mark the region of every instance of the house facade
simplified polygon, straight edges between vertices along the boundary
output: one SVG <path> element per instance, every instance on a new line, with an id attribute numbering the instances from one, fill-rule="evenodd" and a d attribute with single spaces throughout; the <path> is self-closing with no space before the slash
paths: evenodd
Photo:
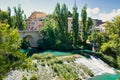
<path id="1" fill-rule="evenodd" d="M 104 27 L 105 22 L 101 21 L 103 20 L 96 19 L 91 20 L 93 21 L 93 25 L 90 30 L 92 32 L 96 31 L 104 33 L 105 31 L 105 25 Z"/>
<path id="2" fill-rule="evenodd" d="M 42 12 L 38 12 L 37 11 L 33 12 L 30 16 L 29 18 L 28 16 L 27 23 L 27 30 L 39 30 L 42 26 L 43 28 L 43 21 L 46 16 L 46 14 Z"/>
<path id="3" fill-rule="evenodd" d="M 94 33 L 92 32 L 96 31 L 104 33 L 105 31 L 105 25 L 104 24 L 106 23 L 101 20 L 97 19 L 92 19 L 93 23 L 93 24 L 89 29 L 90 33 Z M 68 17 L 68 32 L 72 31 L 72 17 Z M 81 23 L 81 21 L 79 21 L 79 30 L 79 34 L 81 31 L 81 27 L 83 26 L 80 25 Z"/>

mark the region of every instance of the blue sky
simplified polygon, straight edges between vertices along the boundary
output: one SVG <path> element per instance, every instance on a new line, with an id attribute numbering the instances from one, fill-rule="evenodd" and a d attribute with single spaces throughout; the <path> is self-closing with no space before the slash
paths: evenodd
<path id="1" fill-rule="evenodd" d="M 61 4 L 65 3 L 71 12 L 72 10 L 73 5 L 74 7 L 74 0 L 0 0 L 0 8 L 3 10 L 7 10 L 7 8 L 9 5 L 12 9 L 15 6 L 19 6 L 17 5 L 21 4 L 21 6 L 27 16 L 28 16 L 34 11 L 38 11 L 48 13 L 52 13 L 54 10 L 56 3 L 59 2 Z M 93 17 L 91 18 L 96 18 L 104 20 L 111 20 L 114 16 L 119 15 L 120 15 L 120 0 L 76 0 L 76 1 L 78 8 L 78 12 L 82 11 L 81 10 L 81 9 L 86 2 L 88 7 L 87 13 L 88 11 L 88 16 Z"/>

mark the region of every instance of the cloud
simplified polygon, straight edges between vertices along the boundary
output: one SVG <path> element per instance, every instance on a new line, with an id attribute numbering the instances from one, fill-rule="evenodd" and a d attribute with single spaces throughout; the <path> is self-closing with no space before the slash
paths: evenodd
<path id="1" fill-rule="evenodd" d="M 98 14 L 100 11 L 100 9 L 98 8 L 87 8 L 87 11 L 88 15 Z"/>
<path id="2" fill-rule="evenodd" d="M 100 12 L 102 11 L 98 8 L 87 8 L 87 12 L 88 16 L 92 17 L 93 18 L 102 19 L 100 20 L 107 21 L 107 20 L 110 21 L 111 20 L 116 16 L 120 15 L 120 9 L 115 9 L 110 12 L 106 13 L 107 12 L 102 13 L 104 12 Z"/>
<path id="3" fill-rule="evenodd" d="M 120 17 L 120 9 L 116 9 L 111 12 L 109 13 L 99 13 L 99 17 L 103 20 L 106 21 L 107 20 L 111 20 L 115 17 L 119 15 Z"/>

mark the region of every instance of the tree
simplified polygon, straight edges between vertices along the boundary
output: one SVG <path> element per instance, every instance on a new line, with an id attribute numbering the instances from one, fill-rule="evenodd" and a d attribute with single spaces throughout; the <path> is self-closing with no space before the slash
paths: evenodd
<path id="1" fill-rule="evenodd" d="M 8 19 L 7 17 L 8 23 L 10 28 L 13 27 L 13 20 L 11 14 L 11 9 L 12 8 L 8 7 L 8 12 L 7 10 L 8 14 Z"/>
<path id="2" fill-rule="evenodd" d="M 10 54 L 14 52 L 18 51 L 20 45 L 20 41 L 18 31 L 15 29 L 10 28 L 12 29 L 8 29 L 8 26 L 10 25 L 4 24 L 0 24 L 0 36 L 1 34 L 0 38 L 1 40 L 0 44 L 1 42 L 0 49 L 1 54 L 6 55 L 6 54 Z"/>
<path id="3" fill-rule="evenodd" d="M 82 40 L 84 44 L 85 43 L 88 37 L 89 33 L 88 34 L 90 26 L 94 25 L 93 24 L 92 20 L 89 16 L 87 19 L 87 15 L 86 8 L 87 10 L 87 5 L 85 5 L 82 9 L 81 15 L 82 23 L 81 28 L 82 26 L 81 37 Z"/>
<path id="4" fill-rule="evenodd" d="M 101 47 L 101 51 L 104 52 L 106 52 L 106 50 L 110 49 L 112 53 L 113 52 L 115 53 L 113 54 L 108 53 L 111 55 L 115 55 L 113 57 L 116 59 L 117 67 L 119 66 L 120 68 L 120 62 L 119 64 L 120 60 L 119 57 L 120 59 L 120 16 L 118 16 L 114 18 L 112 22 L 106 22 L 105 26 L 106 28 L 106 34 L 108 38 L 108 40 L 104 43 L 103 44 Z"/>
<path id="5" fill-rule="evenodd" d="M 18 8 L 14 7 L 15 16 L 14 19 L 15 23 L 15 27 L 16 27 L 20 30 L 24 30 L 25 28 L 25 17 L 24 12 L 21 8 L 19 4 Z"/>
<path id="6" fill-rule="evenodd" d="M 63 24 L 62 25 L 64 29 L 64 33 L 65 37 L 67 37 L 68 31 L 68 9 L 65 4 L 62 5 L 61 14 L 62 22 Z"/>
<path id="7" fill-rule="evenodd" d="M 3 23 L 7 23 L 8 13 L 7 11 L 0 11 L 0 22 Z"/>
<path id="8" fill-rule="evenodd" d="M 68 10 L 65 4 L 62 5 L 62 8 L 61 8 L 59 3 L 57 3 L 57 4 L 54 11 L 53 15 L 57 28 L 57 29 L 59 33 L 58 34 L 58 38 L 64 43 L 66 43 L 68 34 Z"/>
<path id="9" fill-rule="evenodd" d="M 91 41 L 92 44 L 91 45 L 94 46 L 96 51 L 99 51 L 102 44 L 105 40 L 104 35 L 102 33 L 98 32 L 93 32 L 89 37 L 88 35 L 88 40 Z M 93 45 L 93 44 L 94 44 L 95 45 Z"/>
<path id="10" fill-rule="evenodd" d="M 40 48 L 49 49 L 54 49 L 55 47 L 55 45 L 56 41 L 55 43 L 56 39 L 55 28 L 54 21 L 51 15 L 47 15 L 47 16 L 44 21 L 44 26 L 40 31 L 40 35 L 41 33 L 43 37 L 41 41 L 40 39 L 38 42 Z"/>
<path id="11" fill-rule="evenodd" d="M 85 32 L 86 30 L 87 37 L 87 39 L 90 33 L 90 31 L 89 31 L 93 24 L 93 22 L 91 18 L 89 16 L 88 18 L 87 23 L 86 27 L 87 25 Z"/>
<path id="12" fill-rule="evenodd" d="M 20 41 L 18 31 L 17 29 L 9 28 L 8 29 L 9 25 L 4 23 L 5 24 L 1 23 L 0 24 L 0 66 L 1 64 L 0 69 L 0 80 L 3 76 L 4 74 L 5 76 L 6 72 L 7 72 L 12 68 L 14 68 L 19 65 L 16 63 L 21 59 L 24 57 L 22 55 L 19 51 L 19 47 L 21 42 Z"/>
<path id="13" fill-rule="evenodd" d="M 68 9 L 64 3 L 61 8 L 59 3 L 58 2 L 55 8 L 54 13 L 52 15 L 48 15 L 45 19 L 44 22 L 44 26 L 41 30 L 40 33 L 42 34 L 43 38 L 43 39 L 38 41 L 39 47 L 43 47 L 45 49 L 49 49 L 64 50 L 69 50 L 67 49 L 72 47 L 71 46 L 69 47 L 67 46 L 72 44 L 70 44 L 70 40 L 68 39 L 72 38 L 68 35 L 70 35 L 68 32 Z"/>
<path id="14" fill-rule="evenodd" d="M 79 20 L 78 17 L 79 19 L 79 14 L 77 12 L 77 8 L 75 7 L 73 7 L 72 20 L 72 24 L 73 36 L 73 42 L 75 46 L 78 44 L 78 40 L 79 30 L 79 22 L 78 24 Z"/>

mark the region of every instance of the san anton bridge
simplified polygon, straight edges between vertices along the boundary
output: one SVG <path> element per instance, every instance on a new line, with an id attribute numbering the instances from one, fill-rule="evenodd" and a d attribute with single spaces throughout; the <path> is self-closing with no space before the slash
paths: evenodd
<path id="1" fill-rule="evenodd" d="M 30 44 L 30 46 L 35 47 L 37 47 L 37 41 L 42 38 L 40 34 L 39 35 L 39 31 L 33 30 L 23 30 L 19 31 L 19 37 L 22 38 L 26 37 L 26 39 Z"/>

